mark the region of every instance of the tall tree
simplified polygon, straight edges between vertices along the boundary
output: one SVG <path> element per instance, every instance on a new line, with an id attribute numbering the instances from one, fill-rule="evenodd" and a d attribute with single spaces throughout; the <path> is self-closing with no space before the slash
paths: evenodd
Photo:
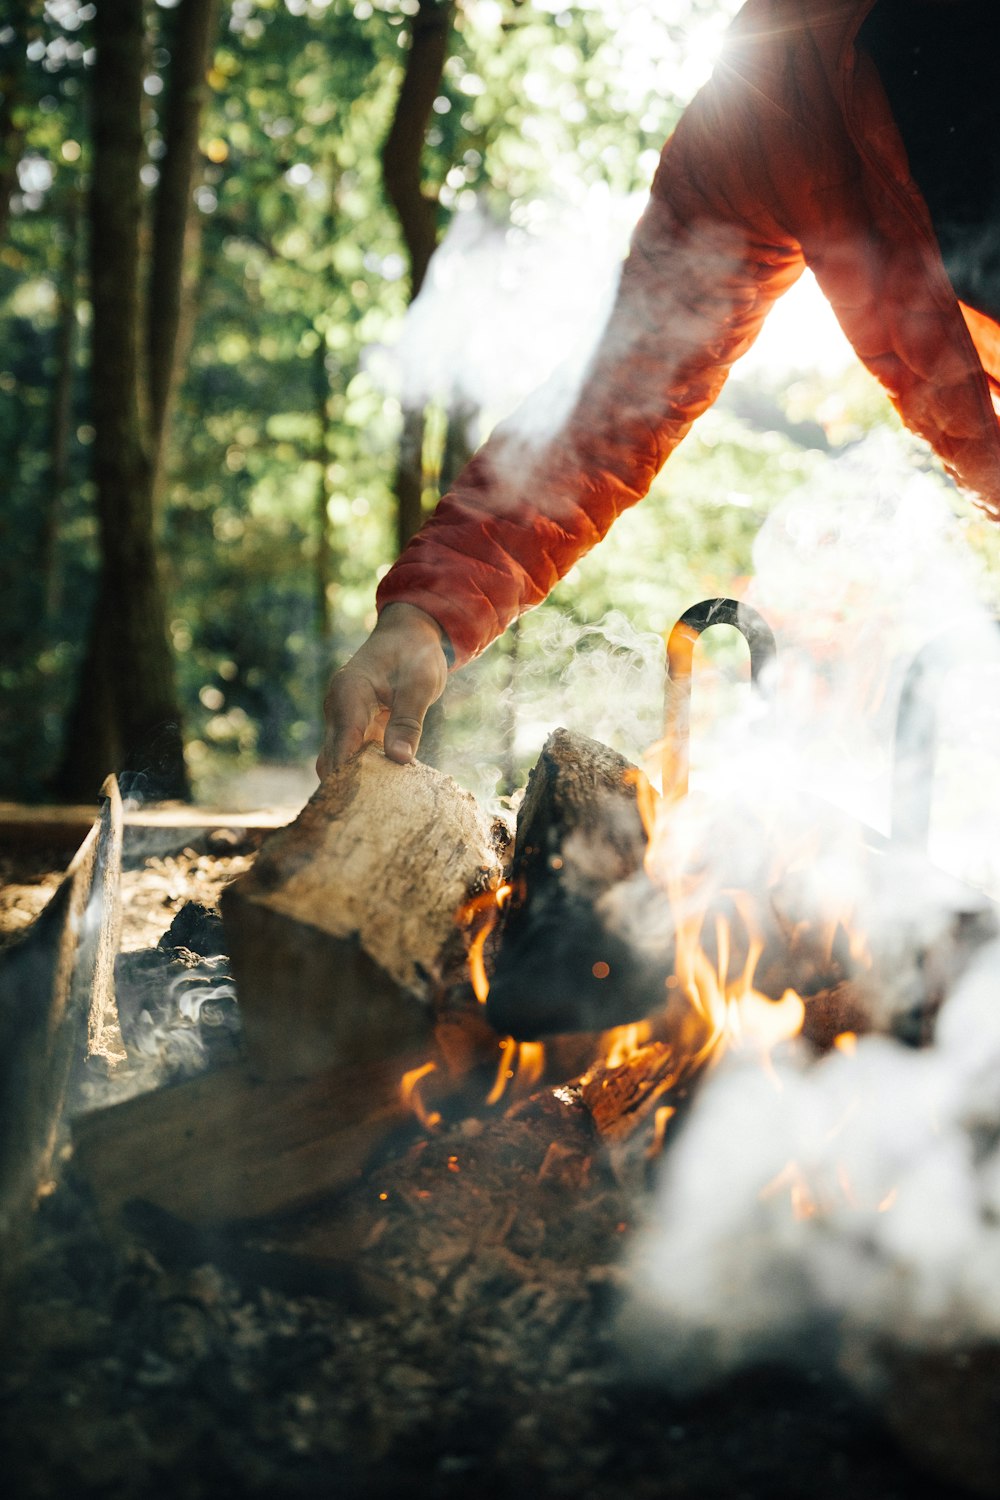
<path id="1" fill-rule="evenodd" d="M 76 365 L 81 196 L 77 182 L 72 179 L 66 193 L 60 228 L 62 242 L 57 284 L 56 322 L 54 345 L 55 366 L 51 389 L 49 437 L 48 489 L 42 518 L 39 559 L 45 615 L 49 622 L 57 617 L 61 600 L 61 582 L 57 560 L 57 544 L 61 518 L 70 478 L 70 448 Z"/>
<path id="2" fill-rule="evenodd" d="M 423 161 L 424 143 L 435 100 L 440 92 L 455 9 L 453 0 L 421 0 L 410 24 L 410 46 L 390 128 L 381 155 L 384 188 L 398 218 L 408 257 L 411 302 L 419 295 L 438 239 L 438 198 L 424 183 Z M 419 528 L 423 519 L 423 454 L 425 422 L 423 405 L 404 403 L 396 480 L 397 512 L 397 537 L 400 550 Z"/>
<path id="3" fill-rule="evenodd" d="M 91 396 L 94 429 L 93 464 L 101 555 L 99 590 L 56 788 L 63 796 L 90 797 L 109 769 L 141 774 L 155 794 L 185 798 L 189 792 L 163 589 L 157 555 L 155 500 L 163 464 L 165 431 L 182 327 L 184 248 L 191 208 L 199 113 L 214 29 L 214 0 L 179 0 L 172 36 L 171 73 L 158 183 L 154 204 L 148 278 L 142 250 L 143 201 L 140 174 L 145 159 L 142 113 L 147 44 L 142 0 L 99 0 L 95 22 L 96 64 L 92 82 L 93 172 L 90 198 Z"/>

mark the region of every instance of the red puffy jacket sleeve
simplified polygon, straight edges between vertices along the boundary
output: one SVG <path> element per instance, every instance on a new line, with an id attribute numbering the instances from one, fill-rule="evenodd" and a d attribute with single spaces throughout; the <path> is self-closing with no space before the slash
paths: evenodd
<path id="1" fill-rule="evenodd" d="M 662 155 L 646 208 L 635 230 L 611 314 L 571 410 L 555 432 L 540 440 L 529 428 L 531 400 L 493 433 L 386 576 L 378 591 L 378 608 L 399 600 L 418 606 L 435 619 L 452 642 L 456 666 L 479 654 L 518 615 L 539 602 L 624 510 L 645 495 L 658 470 L 700 414 L 716 399 L 732 364 L 752 343 L 771 305 L 798 277 L 804 266 L 799 244 L 778 223 L 780 160 L 763 159 L 755 126 L 755 91 L 745 74 L 722 66 L 689 107 Z"/>

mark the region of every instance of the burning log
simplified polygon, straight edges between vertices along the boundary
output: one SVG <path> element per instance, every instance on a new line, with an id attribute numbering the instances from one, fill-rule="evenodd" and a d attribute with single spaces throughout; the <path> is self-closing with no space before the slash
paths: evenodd
<path id="1" fill-rule="evenodd" d="M 499 882 L 506 829 L 489 822 L 473 799 L 450 778 L 424 765 L 399 766 L 371 744 L 325 781 L 293 824 L 266 842 L 253 869 L 225 891 L 222 903 L 224 926 L 239 995 L 249 1056 L 260 1072 L 273 1077 L 310 1073 L 342 1063 L 359 1064 L 384 1058 L 387 1045 L 404 1052 L 430 1031 L 429 1004 L 433 992 L 464 959 L 465 937 L 453 918 L 462 903 Z"/>
<path id="2" fill-rule="evenodd" d="M 114 966 L 120 923 L 119 883 L 123 811 L 115 780 L 110 777 L 102 789 L 104 802 L 100 817 L 79 849 L 54 897 L 20 940 L 4 953 L 0 962 L 0 1262 L 8 1275 L 18 1256 L 25 1227 L 49 1169 L 67 1094 L 89 1059 L 92 1066 L 111 1068 L 123 1056 L 114 997 Z"/>
<path id="3" fill-rule="evenodd" d="M 602 745 L 560 729 L 549 739 L 532 774 L 518 820 L 508 902 L 503 909 L 486 1014 L 494 1028 L 524 1041 L 572 1031 L 598 1032 L 656 1017 L 666 1040 L 696 1053 L 726 1019 L 727 1007 L 750 994 L 775 1003 L 773 1016 L 755 1007 L 767 1032 L 789 990 L 807 1002 L 802 1032 L 821 1051 L 843 1031 L 881 1030 L 915 1043 L 926 1040 L 936 1010 L 974 951 L 998 931 L 997 910 L 982 894 L 945 875 L 920 854 L 894 844 L 815 798 L 789 804 L 790 828 L 767 808 L 720 806 L 709 816 L 696 809 L 698 844 L 685 847 L 686 803 L 673 804 L 682 835 L 675 850 L 673 819 L 650 857 L 640 804 L 656 800 L 640 772 Z M 838 870 L 850 869 L 849 895 L 838 894 Z M 703 1024 L 693 1026 L 692 1003 Z"/>
<path id="4" fill-rule="evenodd" d="M 690 1030 L 677 973 L 679 954 L 677 920 L 667 893 L 644 868 L 648 839 L 639 800 L 656 798 L 641 772 L 614 751 L 588 738 L 559 729 L 550 736 L 533 771 L 519 815 L 510 879 L 512 894 L 506 906 L 487 1003 L 488 1020 L 500 1032 L 508 1032 L 520 1040 L 574 1031 L 604 1031 L 667 1012 L 674 1020 L 667 1030 Z M 767 971 L 764 992 L 778 1000 L 790 986 L 814 992 L 841 979 L 841 971 L 818 955 L 816 939 L 797 933 L 791 942 L 777 914 L 766 903 L 759 913 Z M 710 962 L 719 966 L 719 921 L 724 922 L 731 974 L 743 968 L 755 936 L 747 927 L 744 911 L 726 890 L 717 893 L 699 925 Z"/>
<path id="5" fill-rule="evenodd" d="M 637 901 L 665 910 L 665 900 L 642 871 L 647 839 L 635 793 L 642 773 L 622 756 L 588 737 L 559 728 L 549 737 L 531 774 L 519 814 L 510 878 L 512 893 L 504 914 L 502 935 L 489 991 L 487 1017 L 498 1032 L 526 1039 L 568 1031 L 601 1031 L 647 1015 L 664 1003 L 664 981 L 673 964 L 672 927 L 644 953 L 631 943 L 602 903 L 607 894 L 628 881 Z"/>

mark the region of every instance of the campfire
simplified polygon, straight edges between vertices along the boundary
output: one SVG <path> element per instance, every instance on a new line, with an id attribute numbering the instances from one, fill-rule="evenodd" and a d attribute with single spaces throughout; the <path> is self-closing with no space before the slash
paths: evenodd
<path id="1" fill-rule="evenodd" d="M 204 1301 L 205 1265 L 367 1308 L 393 1304 L 393 1336 L 430 1338 L 418 1306 L 425 1298 L 465 1319 L 481 1298 L 553 1297 L 575 1317 L 599 1295 L 602 1349 L 612 1327 L 621 1380 L 656 1371 L 651 1389 L 688 1402 L 766 1361 L 797 1370 L 821 1347 L 860 1412 L 876 1411 L 910 1455 L 970 1492 L 994 1494 L 996 1341 L 984 1308 L 995 1221 L 995 1087 L 988 1080 L 993 903 L 932 866 L 911 835 L 882 836 L 811 797 L 770 801 L 758 784 L 737 804 L 687 789 L 686 734 L 692 639 L 720 617 L 747 628 L 757 684 L 763 688 L 771 653 L 762 622 L 722 600 L 687 614 L 672 639 L 662 787 L 607 746 L 562 729 L 548 737 L 511 828 L 435 770 L 395 766 L 370 746 L 333 777 L 222 894 L 222 917 L 185 908 L 166 939 L 175 1032 L 231 1018 L 235 980 L 243 1050 L 174 1047 L 171 1087 L 151 1086 L 147 1063 L 174 1023 L 136 1008 L 119 964 L 119 1033 L 106 954 L 119 920 L 111 887 L 122 829 L 112 786 L 103 831 L 44 920 L 51 937 L 62 910 L 91 913 L 99 936 L 87 961 L 56 964 L 61 1038 L 47 1065 L 51 1086 L 29 1121 L 8 1107 L 8 1245 L 20 1247 L 28 1231 L 27 1181 L 52 1183 L 52 1124 L 67 1093 L 73 1118 L 71 1183 L 93 1203 L 109 1245 L 132 1236 L 198 1278 L 194 1302 Z M 941 1201 L 950 1208 L 936 1260 L 924 1220 Z M 23 958 L 45 947 L 32 927 L 7 977 L 39 972 Z M 946 1421 L 929 1432 L 924 1414 L 931 1399 Z"/>

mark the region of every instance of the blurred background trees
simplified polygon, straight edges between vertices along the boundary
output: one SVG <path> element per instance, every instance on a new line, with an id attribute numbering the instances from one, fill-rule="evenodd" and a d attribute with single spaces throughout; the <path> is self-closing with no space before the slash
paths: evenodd
<path id="1" fill-rule="evenodd" d="M 137 792 L 216 795 L 236 770 L 259 760 L 309 765 L 318 744 L 321 694 L 329 671 L 371 627 L 374 584 L 472 446 L 600 317 L 601 295 L 672 123 L 704 75 L 735 0 L 584 0 L 10 0 L 0 20 L 0 612 L 0 798 L 91 797 L 110 766 L 126 770 Z M 887 420 L 884 405 L 855 374 L 791 376 L 781 362 L 743 382 L 698 428 L 649 498 L 522 628 L 515 644 L 500 642 L 450 689 L 440 757 L 483 789 L 514 781 L 531 756 L 535 709 L 593 641 L 631 660 L 623 631 L 662 632 L 688 603 L 745 575 L 761 515 L 809 475 L 828 450 Z M 528 684 L 515 720 L 511 684 Z"/>

